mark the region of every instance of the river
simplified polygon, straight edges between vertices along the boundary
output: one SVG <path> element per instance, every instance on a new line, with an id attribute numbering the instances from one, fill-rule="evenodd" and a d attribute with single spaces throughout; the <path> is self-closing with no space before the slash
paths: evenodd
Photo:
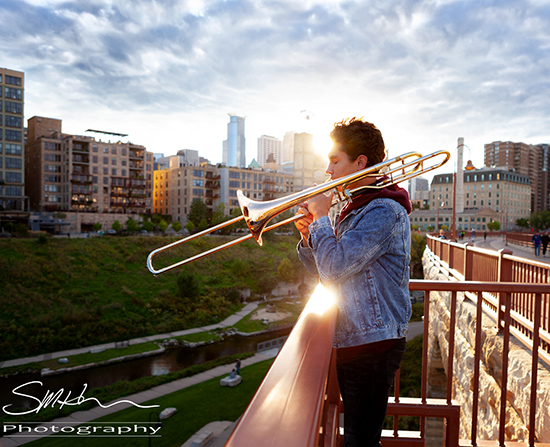
<path id="1" fill-rule="evenodd" d="M 55 392 L 61 389 L 65 390 L 62 396 L 67 396 L 67 392 L 71 391 L 72 398 L 78 396 L 86 384 L 88 389 L 107 386 L 120 381 L 132 381 L 142 377 L 162 375 L 212 360 L 222 356 L 229 356 L 237 353 L 248 352 L 256 352 L 259 343 L 288 335 L 292 329 L 288 328 L 254 336 L 246 337 L 236 335 L 220 342 L 192 348 L 184 347 L 170 347 L 162 354 L 94 368 L 45 377 L 41 377 L 39 373 L 31 374 L 21 374 L 5 378 L 0 378 L 0 409 L 9 404 L 13 404 L 8 411 L 18 408 L 33 408 L 37 406 L 37 401 L 14 394 L 13 389 L 33 381 L 39 381 L 43 384 L 26 385 L 18 391 L 19 393 L 34 396 L 40 399 L 44 397 L 47 391 Z"/>

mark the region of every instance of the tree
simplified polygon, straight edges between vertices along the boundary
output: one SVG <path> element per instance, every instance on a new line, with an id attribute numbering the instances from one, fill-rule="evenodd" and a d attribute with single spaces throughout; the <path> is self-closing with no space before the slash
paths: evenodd
<path id="1" fill-rule="evenodd" d="M 161 232 L 163 233 L 167 230 L 168 226 L 168 224 L 165 220 L 161 220 L 158 225 Z"/>
<path id="2" fill-rule="evenodd" d="M 137 231 L 138 230 L 138 226 L 135 220 L 131 218 L 129 218 L 126 224 L 127 230 L 132 233 Z"/>
<path id="3" fill-rule="evenodd" d="M 151 221 L 148 220 L 143 223 L 142 228 L 147 231 L 150 232 L 154 231 L 155 227 L 154 223 Z"/>
<path id="4" fill-rule="evenodd" d="M 199 281 L 196 276 L 189 272 L 182 272 L 177 278 L 176 283 L 179 293 L 180 297 L 184 299 L 186 298 L 191 301 L 195 301 L 200 294 L 201 290 L 201 285 Z"/>
<path id="5" fill-rule="evenodd" d="M 199 199 L 194 199 L 190 207 L 190 211 L 187 215 L 188 222 L 190 222 L 194 225 L 193 229 L 198 228 L 203 219 L 208 225 L 208 209 L 206 205 L 203 200 Z"/>
<path id="6" fill-rule="evenodd" d="M 516 220 L 516 225 L 520 227 L 521 228 L 529 228 L 529 223 L 528 219 L 522 218 Z"/>
<path id="7" fill-rule="evenodd" d="M 225 207 L 223 203 L 220 203 L 216 208 L 213 213 L 212 216 L 211 224 L 214 226 L 218 225 L 228 220 L 228 216 L 225 215 Z"/>
<path id="8" fill-rule="evenodd" d="M 540 211 L 531 214 L 530 222 L 532 227 L 540 231 L 550 228 L 550 211 L 546 210 Z"/>
<path id="9" fill-rule="evenodd" d="M 112 229 L 116 231 L 116 232 L 120 231 L 121 227 L 121 225 L 119 221 L 117 220 L 115 220 L 112 225 Z"/>
<path id="10" fill-rule="evenodd" d="M 277 269 L 277 273 L 280 279 L 285 282 L 289 283 L 293 282 L 296 278 L 296 274 L 297 272 L 289 258 L 284 258 L 280 263 Z"/>
<path id="11" fill-rule="evenodd" d="M 97 232 L 97 231 L 101 230 L 102 226 L 103 225 L 99 222 L 95 222 L 93 226 L 93 230 Z"/>
<path id="12" fill-rule="evenodd" d="M 175 232 L 179 232 L 181 230 L 182 226 L 180 222 L 178 221 L 176 221 L 172 223 L 172 228 Z"/>
<path id="13" fill-rule="evenodd" d="M 500 222 L 496 221 L 492 221 L 488 223 L 487 226 L 490 231 L 496 231 L 500 230 L 501 226 Z"/>

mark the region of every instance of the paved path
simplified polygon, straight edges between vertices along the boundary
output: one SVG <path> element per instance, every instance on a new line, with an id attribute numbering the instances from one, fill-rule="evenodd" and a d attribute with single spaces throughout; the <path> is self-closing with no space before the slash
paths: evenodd
<path id="1" fill-rule="evenodd" d="M 207 326 L 172 332 L 171 333 L 159 334 L 132 339 L 130 341 L 130 345 L 172 338 L 179 336 L 222 328 L 230 327 L 234 325 L 240 320 L 253 311 L 259 306 L 257 302 L 247 303 L 241 311 L 235 313 L 219 323 Z M 110 349 L 116 347 L 114 342 L 106 344 L 62 351 L 44 354 L 32 357 L 16 359 L 0 362 L 0 368 L 5 367 L 15 366 L 57 358 L 65 357 L 89 352 L 93 348 L 101 348 Z"/>
<path id="2" fill-rule="evenodd" d="M 496 237 L 489 237 L 485 240 L 483 240 L 483 236 L 476 238 L 474 245 L 476 247 L 493 250 L 497 251 L 504 248 L 511 250 L 514 256 L 521 257 L 539 262 L 549 264 L 550 262 L 550 253 L 547 251 L 548 257 L 542 257 L 542 255 L 537 258 L 534 254 L 534 250 L 527 247 L 511 244 L 505 245 L 505 242 L 502 236 Z"/>

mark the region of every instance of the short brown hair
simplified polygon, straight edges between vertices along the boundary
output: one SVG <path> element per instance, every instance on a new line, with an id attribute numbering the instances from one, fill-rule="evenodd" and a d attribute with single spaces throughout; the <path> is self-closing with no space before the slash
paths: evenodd
<path id="1" fill-rule="evenodd" d="M 354 161 L 361 155 L 367 156 L 368 160 L 367 166 L 373 166 L 383 161 L 386 156 L 385 147 L 381 132 L 374 124 L 354 117 L 342 120 L 336 124 L 330 135 L 334 143 L 340 143 L 343 151 L 347 154 L 350 161 Z"/>

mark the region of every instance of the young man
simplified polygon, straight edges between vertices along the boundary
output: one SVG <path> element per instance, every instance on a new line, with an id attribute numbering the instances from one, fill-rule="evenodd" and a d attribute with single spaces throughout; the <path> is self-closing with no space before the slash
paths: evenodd
<path id="1" fill-rule="evenodd" d="M 395 185 L 380 190 L 371 188 L 344 206 L 333 227 L 328 216 L 332 198 L 321 194 L 302 204 L 299 212 L 305 216 L 295 223 L 302 236 L 298 248 L 299 256 L 310 273 L 319 275 L 321 282 L 333 292 L 339 310 L 334 345 L 337 349 L 337 375 L 344 406 L 344 447 L 365 447 L 378 446 L 386 413 L 389 390 L 404 353 L 411 308 L 408 288 L 410 253 L 410 226 L 408 216 L 412 209 L 408 193 Z M 373 124 L 353 118 L 336 124 L 331 134 L 334 144 L 329 154 L 328 174 L 335 179 L 380 163 L 385 157 L 384 143 L 380 132 Z M 368 185 L 376 181 L 373 177 L 353 182 L 350 189 Z"/>

